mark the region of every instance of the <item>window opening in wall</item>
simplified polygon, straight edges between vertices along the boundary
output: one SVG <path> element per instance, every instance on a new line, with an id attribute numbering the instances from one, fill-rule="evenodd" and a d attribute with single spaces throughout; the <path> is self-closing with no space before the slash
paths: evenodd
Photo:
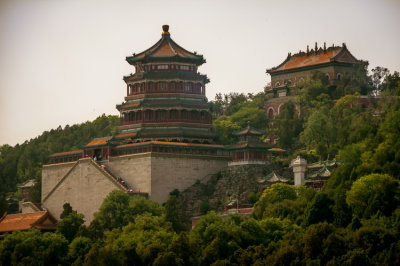
<path id="1" fill-rule="evenodd" d="M 168 65 L 158 65 L 157 68 L 163 70 L 164 70 L 168 69 Z"/>
<path id="2" fill-rule="evenodd" d="M 337 75 L 337 80 L 341 80 L 341 74 L 339 72 Z"/>
<path id="3" fill-rule="evenodd" d="M 188 92 L 190 91 L 190 84 L 185 84 L 185 91 Z"/>
<path id="4" fill-rule="evenodd" d="M 271 119 L 274 117 L 274 112 L 272 108 L 271 107 L 268 111 L 268 118 Z"/>

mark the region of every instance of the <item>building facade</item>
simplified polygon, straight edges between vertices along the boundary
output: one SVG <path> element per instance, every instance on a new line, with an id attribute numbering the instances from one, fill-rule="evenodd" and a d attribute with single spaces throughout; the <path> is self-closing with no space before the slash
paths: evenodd
<path id="1" fill-rule="evenodd" d="M 318 47 L 316 42 L 314 49 L 310 50 L 308 46 L 306 51 L 300 51 L 296 54 L 288 53 L 287 57 L 282 63 L 275 67 L 271 68 L 266 71 L 271 77 L 271 84 L 264 89 L 267 95 L 267 102 L 265 107 L 267 115 L 270 119 L 279 114 L 281 106 L 288 101 L 294 98 L 297 94 L 303 83 L 310 81 L 314 72 L 319 71 L 325 74 L 331 86 L 339 85 L 344 77 L 353 77 L 357 72 L 366 62 L 356 59 L 350 52 L 344 42 L 341 47 L 333 45 L 327 48 L 325 42 L 323 47 Z"/>

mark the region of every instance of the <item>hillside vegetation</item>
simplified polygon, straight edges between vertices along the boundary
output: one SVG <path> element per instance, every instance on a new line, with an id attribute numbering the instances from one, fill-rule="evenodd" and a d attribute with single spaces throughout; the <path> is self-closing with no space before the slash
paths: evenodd
<path id="1" fill-rule="evenodd" d="M 84 225 L 84 217 L 73 210 L 74 206 L 65 205 L 56 233 L 41 233 L 35 230 L 24 232 L 13 233 L 0 242 L 0 265 L 163 265 L 400 265 L 400 187 L 400 78 L 397 72 L 391 74 L 383 68 L 376 68 L 371 76 L 364 76 L 335 88 L 329 87 L 320 74 L 316 73 L 312 81 L 303 85 L 297 100 L 284 106 L 273 127 L 267 128 L 268 122 L 265 118 L 265 112 L 261 118 L 263 94 L 256 95 L 230 94 L 225 96 L 219 95 L 212 105 L 215 117 L 214 126 L 221 136 L 220 143 L 233 143 L 230 133 L 250 121 L 252 126 L 269 130 L 265 138 L 277 139 L 279 145 L 288 150 L 287 158 L 278 159 L 286 162 L 300 154 L 310 162 L 335 157 L 342 162 L 333 173 L 323 191 L 318 192 L 306 187 L 296 187 L 284 184 L 276 184 L 264 190 L 259 198 L 255 197 L 254 214 L 250 217 L 241 217 L 235 214 L 223 219 L 212 211 L 203 216 L 193 230 L 189 231 L 188 216 L 183 207 L 187 198 L 182 192 L 173 191 L 163 207 L 152 201 L 118 191 L 110 192 L 89 227 Z M 367 107 L 360 104 L 358 94 L 364 91 L 380 96 Z M 207 184 L 196 184 L 200 198 L 217 192 Z M 2 151 L 1 164 L 16 170 L 12 157 L 4 156 Z M 300 117 L 293 107 L 300 102 L 305 108 Z M 217 186 L 224 174 L 218 173 L 212 181 Z M 205 213 L 213 204 L 209 202 L 200 207 Z M 14 157 L 21 158 L 19 152 L 14 152 Z M 2 146 L 10 151 L 17 148 Z M 16 171 L 14 177 L 22 178 Z"/>

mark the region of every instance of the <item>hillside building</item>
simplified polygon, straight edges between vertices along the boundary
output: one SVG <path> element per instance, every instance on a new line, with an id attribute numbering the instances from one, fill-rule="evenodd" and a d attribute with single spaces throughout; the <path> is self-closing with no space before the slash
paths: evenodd
<path id="1" fill-rule="evenodd" d="M 131 193 L 143 194 L 160 203 L 166 201 L 170 192 L 175 189 L 182 190 L 194 184 L 197 180 L 204 181 L 227 165 L 231 158 L 230 152 L 225 146 L 215 144 L 216 135 L 212 128 L 212 120 L 209 104 L 205 95 L 205 86 L 209 81 L 208 76 L 198 73 L 198 67 L 205 63 L 203 56 L 185 49 L 172 40 L 168 26 L 164 24 L 161 39 L 151 47 L 143 52 L 126 57 L 126 61 L 134 67 L 134 73 L 123 78 L 126 84 L 126 95 L 123 102 L 117 105 L 121 120 L 116 135 L 94 139 L 83 146 L 81 150 L 59 153 L 51 155 L 49 164 L 42 167 L 42 206 L 56 218 L 60 216 L 63 204 L 67 202 L 80 213 L 84 214 L 87 223 L 91 221 L 104 199 L 111 191 L 116 189 Z"/>
<path id="2" fill-rule="evenodd" d="M 333 45 L 327 49 L 325 42 L 323 47 L 319 47 L 315 42 L 315 48 L 310 50 L 308 46 L 306 51 L 300 51 L 296 54 L 288 53 L 287 57 L 282 63 L 275 67 L 271 68 L 266 71 L 271 77 L 271 84 L 264 89 L 267 95 L 267 100 L 265 108 L 268 117 L 271 119 L 278 115 L 283 104 L 292 99 L 298 92 L 298 90 L 304 82 L 310 81 L 314 72 L 319 71 L 325 74 L 331 86 L 338 85 L 345 76 L 354 77 L 360 67 L 364 65 L 364 61 L 356 59 L 350 52 L 344 42 L 341 47 Z"/>

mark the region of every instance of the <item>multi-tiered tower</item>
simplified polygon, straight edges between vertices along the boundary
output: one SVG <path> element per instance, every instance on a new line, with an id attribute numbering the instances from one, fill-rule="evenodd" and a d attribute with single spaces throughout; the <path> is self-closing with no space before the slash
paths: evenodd
<path id="1" fill-rule="evenodd" d="M 212 121 L 210 110 L 205 93 L 205 84 L 209 82 L 208 78 L 197 71 L 199 66 L 206 62 L 203 56 L 188 51 L 180 46 L 171 39 L 168 25 L 164 25 L 161 39 L 154 45 L 148 49 L 138 54 L 134 54 L 126 58 L 127 62 L 135 67 L 135 73 L 123 78 L 127 85 L 127 95 L 124 102 L 116 107 L 121 113 L 121 123 L 117 137 L 123 136 L 125 139 L 130 138 L 133 142 L 156 141 L 165 141 L 195 143 L 212 143 L 215 136 L 211 129 Z"/>
<path id="2" fill-rule="evenodd" d="M 141 53 L 127 57 L 126 61 L 135 67 L 135 73 L 123 78 L 127 85 L 127 94 L 122 104 L 117 105 L 122 120 L 115 135 L 94 139 L 82 147 L 82 150 L 54 154 L 50 156 L 50 164 L 44 166 L 42 174 L 42 205 L 56 217 L 61 214 L 63 203 L 68 202 L 90 222 L 104 199 L 111 191 L 116 189 L 132 193 L 145 193 L 158 202 L 164 202 L 168 197 L 169 193 L 175 189 L 183 190 L 198 181 L 205 181 L 213 174 L 226 167 L 231 158 L 226 146 L 213 144 L 215 134 L 212 130 L 212 122 L 209 105 L 205 93 L 205 84 L 209 82 L 208 77 L 197 72 L 197 68 L 205 62 L 203 56 L 187 51 L 172 40 L 168 31 L 168 26 L 164 25 L 161 39 L 153 46 Z"/>

